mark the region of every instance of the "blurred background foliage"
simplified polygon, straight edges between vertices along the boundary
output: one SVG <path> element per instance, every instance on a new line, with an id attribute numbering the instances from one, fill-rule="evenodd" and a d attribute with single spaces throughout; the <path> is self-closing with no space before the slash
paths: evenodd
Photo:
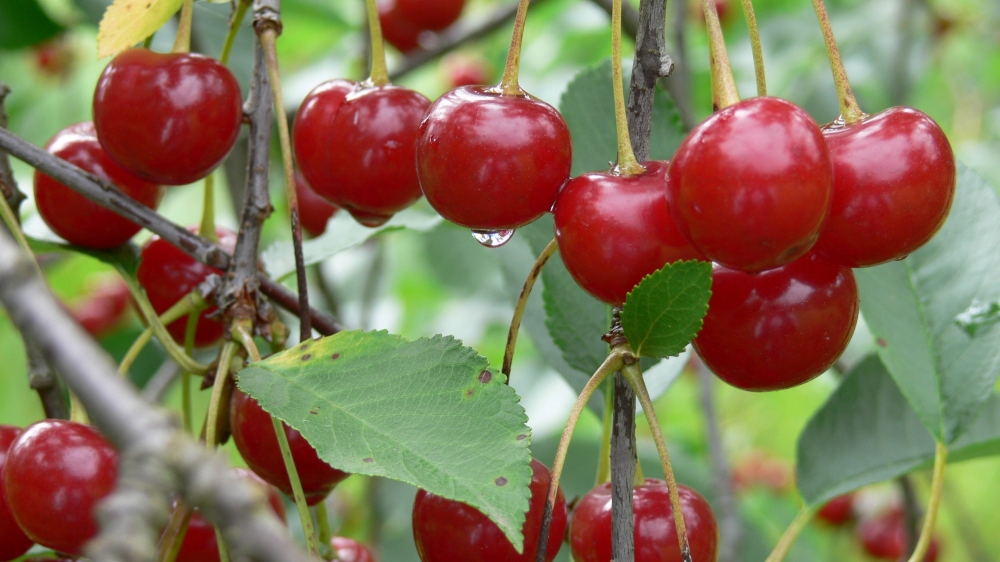
<path id="1" fill-rule="evenodd" d="M 1000 2 L 975 0 L 834 0 L 828 6 L 852 84 L 863 109 L 871 114 L 896 104 L 911 105 L 933 116 L 948 133 L 959 159 L 1000 186 Z M 335 311 L 345 326 L 388 330 L 412 338 L 444 333 L 459 337 L 498 365 L 502 357 L 513 301 L 534 256 L 523 234 L 499 251 L 480 247 L 466 231 L 443 223 L 427 233 L 403 230 L 376 237 L 319 265 L 312 278 L 316 305 Z M 93 88 L 107 60 L 96 60 L 96 26 L 109 0 L 1 0 L 0 5 L 0 77 L 13 91 L 7 101 L 11 130 L 39 145 L 68 124 L 90 119 Z M 793 464 L 798 434 L 837 384 L 836 374 L 830 373 L 798 388 L 767 394 L 750 394 L 716 382 L 712 385 L 726 459 L 732 470 L 745 534 L 737 560 L 760 562 L 798 510 Z M 364 3 L 360 0 L 283 0 L 284 32 L 278 43 L 289 113 L 316 84 L 333 77 L 365 77 Z M 526 90 L 555 105 L 573 76 L 611 56 L 608 13 L 589 0 L 544 0 L 529 15 L 520 80 Z M 821 123 L 835 119 L 838 111 L 832 79 L 811 3 L 806 0 L 758 0 L 755 4 L 761 29 L 770 93 L 800 103 Z M 1000 502 L 1000 460 L 986 459 L 954 465 L 949 471 L 940 528 L 943 562 L 1000 560 L 1000 535 L 992 531 Z M 353 477 L 331 498 L 340 532 L 377 544 L 384 562 L 415 562 L 409 519 L 414 489 L 395 482 Z M 711 498 L 716 496 L 695 360 L 656 402 L 681 480 Z M 574 393 L 532 338 L 521 337 L 512 380 L 532 421 L 534 454 L 549 464 Z M 0 424 L 27 425 L 43 416 L 37 399 L 26 386 L 24 351 L 18 335 L 0 310 Z M 710 114 L 707 43 L 696 0 L 670 0 L 668 49 L 678 53 L 677 27 L 682 27 L 691 77 L 690 108 L 695 121 Z M 497 81 L 506 56 L 511 24 L 463 47 L 444 61 L 434 60 L 397 81 L 434 99 L 449 88 L 448 68 L 459 56 L 484 59 Z M 43 264 L 54 291 L 68 303 L 81 302 L 110 269 L 87 256 L 49 255 Z M 593 485 L 600 432 L 599 415 L 588 411 L 576 433 L 563 482 L 569 499 L 584 494 Z M 788 560 L 801 562 L 867 560 L 848 529 L 833 530 L 815 524 L 800 539 Z M 738 86 L 745 97 L 753 94 L 754 78 L 749 44 L 738 2 L 731 2 L 724 24 Z M 198 2 L 196 6 L 193 48 L 217 57 L 231 6 Z M 201 209 L 200 185 L 172 188 L 160 211 L 179 224 L 196 224 Z M 272 189 L 276 211 L 266 225 L 264 246 L 289 238 L 282 182 L 275 174 Z M 101 340 L 108 351 L 119 358 L 142 328 L 133 313 Z M 241 201 L 237 160 L 226 189 L 217 193 L 218 222 L 235 227 L 234 201 Z M 245 87 L 250 73 L 252 31 L 244 24 L 230 64 Z M 514 0 L 470 0 L 458 28 L 471 28 Z M 891 482 L 865 489 L 859 503 L 863 510 L 898 501 L 899 487 Z M 143 385 L 163 366 L 164 353 L 152 345 L 132 373 L 136 384 Z M 862 323 L 840 365 L 848 368 L 872 350 L 871 336 Z M 640 420 L 640 451 L 646 475 L 658 476 L 659 466 L 648 431 Z M 22 209 L 28 233 L 48 237 L 29 200 Z M 169 51 L 174 35 L 173 21 L 154 36 L 153 49 Z M 23 190 L 30 193 L 32 170 L 15 160 L 14 169 Z M 912 476 L 920 497 L 926 498 L 930 474 L 919 471 Z M 196 416 L 207 407 L 208 393 L 197 394 Z M 179 388 L 167 391 L 166 403 L 179 406 Z M 390 49 L 390 71 L 405 59 Z M 230 444 L 233 462 L 241 462 Z"/>

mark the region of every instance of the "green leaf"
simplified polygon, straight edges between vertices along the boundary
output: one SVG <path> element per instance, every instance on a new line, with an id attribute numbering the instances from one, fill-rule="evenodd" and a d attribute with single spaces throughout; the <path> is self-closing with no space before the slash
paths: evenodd
<path id="1" fill-rule="evenodd" d="M 933 463 L 935 442 L 896 385 L 877 356 L 873 354 L 853 368 L 839 387 L 807 424 L 798 440 L 797 481 L 802 497 L 811 505 L 818 505 L 836 496 L 869 484 L 893 478 Z M 950 447 L 949 462 L 1000 454 L 1000 396 L 990 393 L 986 401 L 986 406 L 967 432 Z"/>
<path id="2" fill-rule="evenodd" d="M 28 244 L 36 254 L 64 252 L 73 252 L 83 254 L 94 258 L 102 262 L 115 267 L 124 274 L 133 277 L 135 276 L 141 260 L 141 253 L 139 247 L 131 242 L 109 250 L 96 250 L 54 241 L 40 239 L 28 236 Z"/>
<path id="3" fill-rule="evenodd" d="M 63 31 L 62 27 L 51 19 L 41 7 L 36 0 L 2 0 L 0 4 L 0 50 L 13 50 L 35 45 L 53 37 Z"/>
<path id="4" fill-rule="evenodd" d="M 856 271 L 861 300 L 861 310 L 879 346 L 879 354 L 904 395 L 934 437 L 947 443 L 955 442 L 970 426 L 989 397 L 1000 373 L 1000 327 L 996 325 L 1000 308 L 1000 263 L 994 254 L 1000 243 L 1000 200 L 991 187 L 976 173 L 960 164 L 955 199 L 947 222 L 931 241 L 904 260 Z"/>
<path id="5" fill-rule="evenodd" d="M 627 296 L 621 315 L 622 325 L 625 336 L 636 353 L 645 357 L 663 358 L 679 355 L 701 328 L 711 294 L 711 263 L 699 261 L 682 261 L 667 265 L 644 278 Z"/>
<path id="6" fill-rule="evenodd" d="M 411 341 L 387 333 L 352 331 L 305 343 L 241 370 L 238 379 L 239 387 L 260 402 L 263 408 L 303 434 L 328 464 L 347 472 L 385 477 L 413 484 L 433 493 L 474 506 L 498 524 L 519 552 L 523 546 L 522 528 L 528 506 L 530 473 L 530 432 L 518 396 L 500 377 L 489 372 L 487 360 L 453 338 L 439 336 Z"/>

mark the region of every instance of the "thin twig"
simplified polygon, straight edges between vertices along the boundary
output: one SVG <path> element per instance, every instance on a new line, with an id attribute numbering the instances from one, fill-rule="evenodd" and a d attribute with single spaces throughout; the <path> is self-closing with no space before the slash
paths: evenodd
<path id="1" fill-rule="evenodd" d="M 27 197 L 21 192 L 15 180 L 8 156 L 4 151 L 0 150 L 0 191 L 13 211 L 16 216 L 20 217 L 20 205 Z M 5 107 L 5 102 L 6 98 L 11 92 L 8 86 L 0 80 L 0 129 L 7 129 L 9 120 Z"/>

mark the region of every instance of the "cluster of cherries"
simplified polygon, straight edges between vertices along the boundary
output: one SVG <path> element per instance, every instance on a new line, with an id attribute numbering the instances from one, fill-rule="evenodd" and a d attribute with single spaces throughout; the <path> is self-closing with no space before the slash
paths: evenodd
<path id="1" fill-rule="evenodd" d="M 378 14 L 384 39 L 402 52 L 409 52 L 419 47 L 422 34 L 442 31 L 458 20 L 465 6 L 465 0 L 380 0 L 378 4 Z"/>
<path id="2" fill-rule="evenodd" d="M 854 526 L 855 537 L 866 552 L 875 559 L 889 561 L 900 561 L 908 552 L 909 543 L 904 511 L 899 505 L 893 505 L 857 519 L 856 512 L 856 493 L 842 495 L 833 499 L 823 505 L 816 515 L 819 521 L 829 527 L 837 528 Z M 937 562 L 940 550 L 940 539 L 933 537 L 923 562 Z"/>

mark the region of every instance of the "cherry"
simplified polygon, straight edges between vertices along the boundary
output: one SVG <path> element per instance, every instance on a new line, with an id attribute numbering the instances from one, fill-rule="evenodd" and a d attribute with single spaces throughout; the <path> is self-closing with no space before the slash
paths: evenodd
<path id="1" fill-rule="evenodd" d="M 793 468 L 787 462 L 772 456 L 760 450 L 753 450 L 738 462 L 733 469 L 732 478 L 734 488 L 739 492 L 755 487 L 761 487 L 774 494 L 781 494 L 787 492 L 794 484 Z"/>
<path id="2" fill-rule="evenodd" d="M 858 290 L 852 271 L 848 268 L 828 263 L 811 254 L 783 267 L 754 275 L 717 265 L 713 269 L 712 295 L 702 329 L 692 343 L 707 366 L 728 384 L 745 390 L 760 391 L 784 389 L 809 381 L 826 371 L 845 349 L 854 331 L 859 311 Z"/>
<path id="3" fill-rule="evenodd" d="M 176 559 L 181 562 L 219 562 L 218 544 L 214 527 L 198 510 L 194 510 L 189 524 Z M 283 501 L 277 490 L 265 482 L 250 470 L 239 468 L 232 468 L 233 474 L 260 487 L 266 492 L 268 503 L 274 512 L 282 521 L 286 521 L 286 514 Z"/>
<path id="4" fill-rule="evenodd" d="M 458 20 L 465 5 L 465 0 L 396 0 L 396 8 L 399 12 L 400 16 L 408 20 L 420 28 L 433 31 L 439 31 L 448 27 Z"/>
<path id="5" fill-rule="evenodd" d="M 596 298 L 616 306 L 622 305 L 628 292 L 645 277 L 667 264 L 680 260 L 705 259 L 678 231 L 668 209 L 663 185 L 668 162 L 644 162 L 647 172 L 634 176 L 625 176 L 612 173 L 589 173 L 574 178 L 560 191 L 554 208 L 556 236 L 563 261 L 577 283 Z"/>
<path id="6" fill-rule="evenodd" d="M 373 227 L 384 224 L 393 214 L 409 206 L 420 197 L 421 193 L 414 164 L 417 129 L 430 101 L 419 93 L 393 85 L 371 87 L 342 80 L 332 80 L 317 87 L 304 100 L 296 117 L 295 134 L 295 151 L 303 176 L 316 193 L 338 206 L 347 210 L 362 224 Z"/>
<path id="7" fill-rule="evenodd" d="M 156 313 L 162 314 L 199 286 L 211 274 L 224 275 L 222 271 L 199 262 L 165 240 L 155 236 L 142 247 L 142 261 L 137 272 L 137 280 L 144 289 Z M 194 342 L 196 347 L 205 347 L 217 341 L 223 336 L 225 328 L 221 319 L 210 316 L 218 309 L 213 306 L 202 311 L 196 328 Z M 169 332 L 177 342 L 184 343 L 188 317 L 185 316 L 166 326 Z M 237 235 L 229 230 L 217 228 L 216 233 L 220 246 L 231 254 L 235 246 Z M 189 227 L 193 233 L 198 227 Z"/>
<path id="8" fill-rule="evenodd" d="M 27 536 L 42 546 L 75 556 L 81 555 L 84 544 L 97 535 L 98 528 L 93 513 L 96 504 L 114 489 L 117 473 L 118 454 L 108 440 L 91 426 L 63 420 L 44 420 L 27 427 L 11 445 L 2 472 L 7 501 L 14 517 Z"/>
<path id="9" fill-rule="evenodd" d="M 298 170 L 295 175 L 296 187 L 299 203 L 300 220 L 302 227 L 313 237 L 319 236 L 325 232 L 328 221 L 339 209 L 315 193 L 302 176 Z"/>
<path id="10" fill-rule="evenodd" d="M 463 86 L 485 85 L 491 81 L 491 73 L 487 62 L 480 57 L 460 54 L 450 54 L 443 59 L 441 65 L 443 71 L 451 88 L 457 88 Z"/>
<path id="11" fill-rule="evenodd" d="M 292 496 L 292 489 L 270 416 L 254 399 L 237 388 L 233 393 L 230 409 L 230 427 L 237 448 L 249 467 L 262 478 L 288 495 Z M 342 481 L 350 475 L 332 467 L 319 458 L 316 451 L 299 432 L 283 424 L 308 505 L 315 505 L 321 501 Z"/>
<path id="12" fill-rule="evenodd" d="M 552 208 L 559 190 L 569 177 L 572 153 L 568 127 L 556 109 L 531 95 L 502 95 L 498 89 L 470 86 L 455 89 L 445 94 L 431 106 L 420 128 L 417 146 L 417 166 L 421 187 L 430 204 L 446 219 L 456 224 L 477 230 L 494 231 L 514 229 L 530 223 Z"/>
<path id="13" fill-rule="evenodd" d="M 407 53 L 420 47 L 419 38 L 424 30 L 404 16 L 398 7 L 398 3 L 394 0 L 390 0 L 386 2 L 379 2 L 378 8 L 381 27 L 384 40 L 388 42 L 402 52 Z"/>
<path id="14" fill-rule="evenodd" d="M 72 313 L 75 319 L 95 338 L 99 338 L 112 331 L 125 315 L 130 303 L 130 293 L 128 287 L 120 277 L 114 276 L 106 281 L 102 281 L 82 302 L 72 307 Z"/>
<path id="15" fill-rule="evenodd" d="M 833 197 L 829 214 L 816 245 L 816 251 L 832 262 L 851 267 L 864 267 L 902 258 L 926 243 L 945 222 L 953 199 L 956 183 L 956 164 L 949 141 L 939 126 L 928 116 L 912 108 L 894 107 L 852 125 L 833 124 L 824 128 L 823 132 L 833 160 L 834 172 Z"/>
<path id="16" fill-rule="evenodd" d="M 635 562 L 681 562 L 682 558 L 666 481 L 647 478 L 643 484 L 635 487 L 633 493 Z M 612 526 L 611 516 L 611 483 L 605 483 L 591 490 L 576 505 L 573 512 L 569 539 L 574 560 L 578 562 L 610 562 Z M 714 561 L 717 557 L 719 531 L 715 516 L 706 500 L 691 488 L 681 485 L 678 490 L 692 557 L 696 561 Z"/>
<path id="17" fill-rule="evenodd" d="M 824 504 L 817 512 L 817 518 L 821 521 L 832 526 L 842 526 L 850 521 L 853 517 L 854 494 L 845 494 L 832 499 Z"/>
<path id="18" fill-rule="evenodd" d="M 417 492 L 412 515 L 414 538 L 421 562 L 535 562 L 547 492 L 551 477 L 548 467 L 533 458 L 531 465 L 533 473 L 530 485 L 531 495 L 529 508 L 523 528 L 524 538 L 523 552 L 519 555 L 498 526 L 476 509 L 463 503 L 447 499 L 422 490 Z M 554 508 L 545 560 L 549 562 L 555 558 L 561 546 L 567 523 L 567 511 L 563 493 L 560 487 Z"/>
<path id="19" fill-rule="evenodd" d="M 907 552 L 908 543 L 903 512 L 897 508 L 862 520 L 858 525 L 855 531 L 856 535 L 866 552 L 872 556 L 879 559 L 896 561 L 901 559 Z M 940 543 L 938 539 L 933 537 L 923 562 L 936 562 L 940 548 Z"/>
<path id="20" fill-rule="evenodd" d="M 141 48 L 134 48 L 121 53 L 112 60 L 99 78 L 93 101 L 94 122 L 101 145 L 119 165 L 146 180 L 166 185 L 185 185 L 205 177 L 224 160 L 236 141 L 243 118 L 240 85 L 230 70 L 219 62 L 203 55 L 190 53 L 160 54 Z"/>
<path id="21" fill-rule="evenodd" d="M 11 511 L 5 496 L 4 478 L 0 478 L 0 561 L 4 562 L 16 559 L 29 550 L 34 543 L 19 526 Z M 0 472 L 1 474 L 6 463 L 8 451 L 11 445 L 21 433 L 21 429 L 14 426 L 0 425 Z"/>
<path id="22" fill-rule="evenodd" d="M 667 175 L 667 195 L 672 214 L 680 230 L 696 248 L 714 261 L 730 268 L 754 272 L 781 266 L 805 254 L 816 241 L 831 198 L 832 166 L 828 150 L 817 125 L 805 111 L 790 102 L 770 97 L 759 97 L 743 101 L 720 110 L 693 129 L 677 150 Z"/>
<path id="23" fill-rule="evenodd" d="M 36 170 L 34 176 L 34 191 L 37 209 L 42 218 L 53 231 L 68 242 L 87 248 L 106 249 L 118 246 L 126 242 L 142 228 L 120 215 L 93 202 L 47 175 Z M 68 127 L 57 133 L 46 145 L 47 151 L 118 187 L 122 192 L 149 208 L 157 208 L 164 192 L 161 187 L 147 182 L 124 170 L 111 159 L 98 142 L 92 122 L 83 122 Z"/>
<path id="24" fill-rule="evenodd" d="M 374 556 L 367 547 L 353 539 L 342 537 L 332 537 L 331 544 L 337 555 L 337 559 L 341 562 L 377 562 Z"/>

